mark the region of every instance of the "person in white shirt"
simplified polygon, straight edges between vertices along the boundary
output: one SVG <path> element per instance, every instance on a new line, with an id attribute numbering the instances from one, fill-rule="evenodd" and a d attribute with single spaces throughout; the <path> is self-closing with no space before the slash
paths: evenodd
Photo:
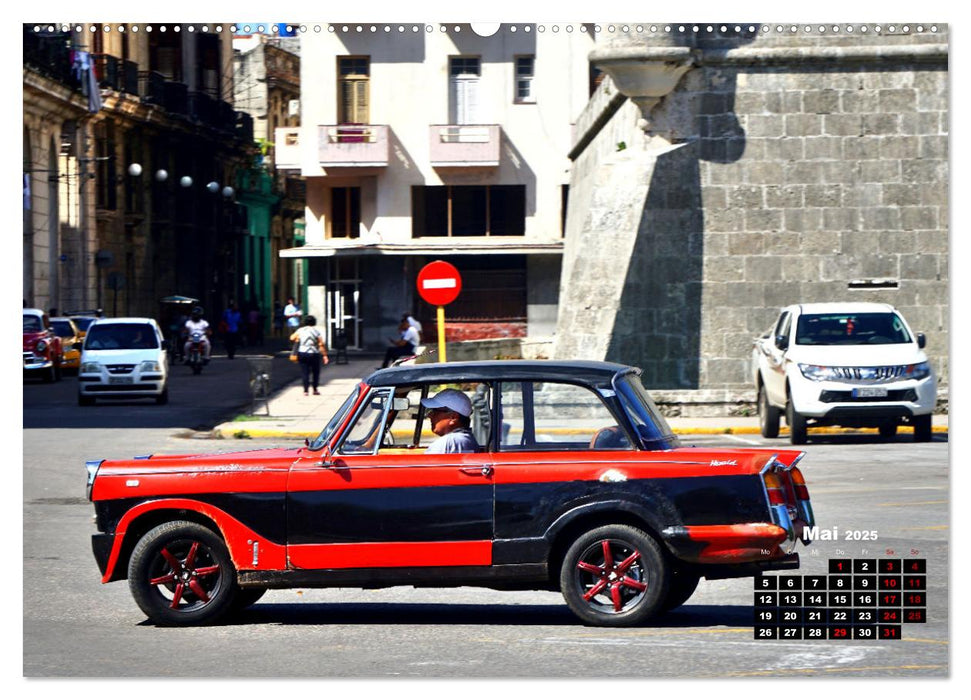
<path id="1" fill-rule="evenodd" d="M 184 347 L 185 358 L 188 358 L 192 341 L 192 335 L 193 331 L 200 331 L 202 335 L 201 343 L 203 348 L 203 354 L 204 362 L 208 363 L 210 358 L 211 346 L 209 339 L 211 332 L 210 326 L 206 320 L 202 318 L 202 310 L 197 307 L 192 310 L 191 318 L 185 322 L 186 340 Z"/>
<path id="2" fill-rule="evenodd" d="M 293 297 L 289 297 L 283 312 L 287 326 L 291 334 L 297 330 L 301 324 L 302 311 L 299 306 L 295 302 Z"/>
<path id="3" fill-rule="evenodd" d="M 414 355 L 415 348 L 420 342 L 418 332 L 414 327 L 409 324 L 407 318 L 403 318 L 399 324 L 398 329 L 400 335 L 398 339 L 389 339 L 391 346 L 387 349 L 382 368 L 388 367 L 395 360 L 404 357 Z"/>

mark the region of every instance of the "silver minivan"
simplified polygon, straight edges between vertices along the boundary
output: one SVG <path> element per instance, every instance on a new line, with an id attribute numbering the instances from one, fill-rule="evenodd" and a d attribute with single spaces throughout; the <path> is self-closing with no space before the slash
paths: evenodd
<path id="1" fill-rule="evenodd" d="M 168 397 L 168 360 L 159 324 L 152 318 L 106 318 L 97 320 L 88 327 L 83 346 L 78 377 L 78 402 L 81 406 L 94 404 L 96 398 L 153 398 L 157 404 L 166 404 Z"/>

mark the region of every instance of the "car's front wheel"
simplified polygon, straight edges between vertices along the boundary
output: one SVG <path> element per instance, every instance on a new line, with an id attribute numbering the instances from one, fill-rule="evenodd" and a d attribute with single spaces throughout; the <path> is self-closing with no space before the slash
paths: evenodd
<path id="1" fill-rule="evenodd" d="M 932 414 L 914 416 L 912 420 L 913 425 L 914 439 L 915 442 L 929 442 L 932 438 Z"/>
<path id="2" fill-rule="evenodd" d="M 791 396 L 789 395 L 786 408 L 786 421 L 790 435 L 790 443 L 794 445 L 801 445 L 806 443 L 808 438 L 807 419 L 795 410 Z"/>
<path id="3" fill-rule="evenodd" d="M 658 544 L 652 537 L 640 529 L 620 524 L 600 527 L 581 535 L 567 551 L 561 568 L 560 583 L 563 596 L 570 609 L 587 624 L 602 626 L 630 626 L 642 624 L 662 610 L 668 594 L 669 578 L 668 567 Z"/>
<path id="4" fill-rule="evenodd" d="M 144 535 L 134 549 L 129 565 L 128 576 L 131 593 L 141 610 L 156 624 L 170 626 L 202 625 L 216 621 L 230 609 L 237 594 L 236 573 L 227 549 L 221 538 L 211 530 L 196 523 L 185 521 L 173 521 L 159 525 Z"/>
<path id="5" fill-rule="evenodd" d="M 760 385 L 758 396 L 758 411 L 760 430 L 761 435 L 766 438 L 777 438 L 779 433 L 780 419 L 780 410 L 769 403 L 767 392 L 764 385 Z"/>

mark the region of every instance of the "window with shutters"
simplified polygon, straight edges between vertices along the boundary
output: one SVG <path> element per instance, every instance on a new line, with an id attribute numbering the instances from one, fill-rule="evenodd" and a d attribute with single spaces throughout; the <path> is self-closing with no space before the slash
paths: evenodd
<path id="1" fill-rule="evenodd" d="M 416 186 L 412 188 L 412 237 L 437 236 L 525 236 L 526 198 L 526 185 L 503 185 L 461 186 L 445 185 L 441 186 Z"/>
<path id="2" fill-rule="evenodd" d="M 458 56 L 449 58 L 450 93 L 449 98 L 449 120 L 451 124 L 478 124 L 482 122 L 480 112 L 479 82 L 481 71 L 481 61 L 479 57 Z"/>
<path id="3" fill-rule="evenodd" d="M 369 109 L 369 57 L 338 57 L 338 124 L 368 124 L 370 120 Z"/>

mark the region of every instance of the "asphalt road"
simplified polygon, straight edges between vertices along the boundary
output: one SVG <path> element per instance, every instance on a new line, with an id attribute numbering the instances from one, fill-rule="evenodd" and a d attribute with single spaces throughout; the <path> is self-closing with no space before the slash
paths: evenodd
<path id="1" fill-rule="evenodd" d="M 90 548 L 93 509 L 84 498 L 84 460 L 150 453 L 211 452 L 264 447 L 282 442 L 190 439 L 171 427 L 147 427 L 151 422 L 174 423 L 163 415 L 179 410 L 175 392 L 170 407 L 122 408 L 122 417 L 137 415 L 138 427 L 32 428 L 26 417 L 36 410 L 25 386 L 23 513 L 23 672 L 26 677 L 377 678 L 774 678 L 945 677 L 948 673 L 948 443 L 940 437 L 925 445 L 902 437 L 890 445 L 871 438 L 836 436 L 809 444 L 803 463 L 819 524 L 839 531 L 841 539 L 804 548 L 802 573 L 825 573 L 829 557 L 882 557 L 887 550 L 928 561 L 928 622 L 904 626 L 902 641 L 757 641 L 753 635 L 753 585 L 752 580 L 704 581 L 687 604 L 646 628 L 611 630 L 579 625 L 557 593 L 499 592 L 479 588 L 358 590 L 348 589 L 272 591 L 243 615 L 224 625 L 194 629 L 163 629 L 147 624 L 122 581 L 102 586 Z M 695 437 L 690 442 L 731 445 L 787 443 L 744 437 Z M 846 541 L 843 531 L 877 531 L 875 542 Z"/>

